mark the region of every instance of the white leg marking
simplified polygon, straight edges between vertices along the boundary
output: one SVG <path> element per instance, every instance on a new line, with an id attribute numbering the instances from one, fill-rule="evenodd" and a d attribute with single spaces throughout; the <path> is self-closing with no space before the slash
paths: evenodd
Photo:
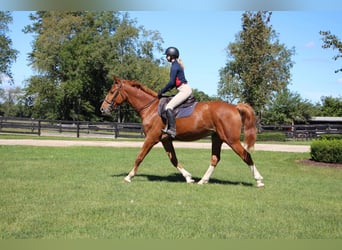
<path id="1" fill-rule="evenodd" d="M 129 175 L 127 175 L 124 179 L 125 182 L 130 183 L 131 183 L 131 176 Z"/>
<path id="2" fill-rule="evenodd" d="M 124 178 L 124 181 L 128 183 L 131 183 L 131 179 L 133 178 L 135 174 L 134 170 L 131 170 L 128 175 Z"/>
<path id="3" fill-rule="evenodd" d="M 197 183 L 201 185 L 204 184 L 208 183 L 209 180 L 215 168 L 214 166 L 210 165 L 206 172 L 202 178 L 202 179 Z"/>
<path id="4" fill-rule="evenodd" d="M 249 166 L 254 178 L 255 179 L 257 183 L 257 187 L 263 187 L 265 186 L 263 182 L 262 183 L 263 178 L 255 166 L 256 165 L 251 165 L 253 166 Z"/>
<path id="5" fill-rule="evenodd" d="M 192 178 L 191 174 L 185 170 L 185 169 L 181 167 L 177 167 L 177 168 L 182 174 L 185 178 L 188 184 L 189 183 L 193 183 L 194 181 Z"/>

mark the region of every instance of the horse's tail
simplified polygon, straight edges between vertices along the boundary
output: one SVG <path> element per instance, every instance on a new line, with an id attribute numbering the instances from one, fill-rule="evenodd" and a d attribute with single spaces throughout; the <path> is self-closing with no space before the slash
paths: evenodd
<path id="1" fill-rule="evenodd" d="M 253 109 L 250 105 L 242 103 L 238 103 L 236 106 L 241 116 L 242 121 L 244 128 L 244 142 L 246 145 L 248 150 L 254 146 L 256 139 L 257 130 L 256 125 L 256 119 L 255 114 Z"/>

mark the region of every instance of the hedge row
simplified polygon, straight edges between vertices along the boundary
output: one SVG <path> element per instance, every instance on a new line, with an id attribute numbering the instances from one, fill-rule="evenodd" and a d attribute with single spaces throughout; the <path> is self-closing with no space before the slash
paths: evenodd
<path id="1" fill-rule="evenodd" d="M 256 141 L 285 141 L 286 139 L 286 137 L 284 133 L 278 132 L 266 132 L 264 133 L 258 133 L 257 136 Z M 241 133 L 240 140 L 243 141 L 244 139 L 244 135 L 245 134 Z"/>
<path id="2" fill-rule="evenodd" d="M 338 139 L 342 140 L 342 134 L 324 134 L 326 135 L 321 135 L 319 139 L 333 140 Z"/>
<path id="3" fill-rule="evenodd" d="M 342 139 L 324 138 L 319 138 L 321 139 L 314 140 L 312 141 L 311 146 L 311 156 L 313 160 L 321 162 L 334 163 L 342 163 Z"/>
<path id="4" fill-rule="evenodd" d="M 257 141 L 285 141 L 286 139 L 285 134 L 280 132 L 263 132 L 265 133 L 261 133 L 257 134 Z"/>

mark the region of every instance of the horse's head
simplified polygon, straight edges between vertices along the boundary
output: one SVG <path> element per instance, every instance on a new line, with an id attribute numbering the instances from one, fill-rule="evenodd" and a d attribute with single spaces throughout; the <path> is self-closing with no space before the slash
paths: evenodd
<path id="1" fill-rule="evenodd" d="M 103 115 L 104 114 L 110 114 L 111 111 L 117 106 L 123 103 L 126 99 L 122 93 L 121 94 L 123 86 L 121 79 L 114 77 L 114 83 L 111 88 L 108 92 L 102 104 L 100 109 Z"/>

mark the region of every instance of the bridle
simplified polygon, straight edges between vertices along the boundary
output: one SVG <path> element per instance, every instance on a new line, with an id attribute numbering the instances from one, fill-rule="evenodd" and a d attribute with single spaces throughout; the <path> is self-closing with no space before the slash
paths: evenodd
<path id="1" fill-rule="evenodd" d="M 116 99 L 118 95 L 121 95 L 122 97 L 122 94 L 120 90 L 123 86 L 123 85 L 120 81 L 118 84 L 118 88 L 116 89 L 111 102 L 106 99 L 103 101 L 110 105 L 111 108 L 114 108 L 115 104 L 114 106 L 114 101 L 112 101 Z M 136 110 L 138 113 L 143 110 L 147 108 L 152 105 L 152 103 L 156 101 L 158 98 L 156 97 L 154 98 L 149 102 L 140 108 L 136 108 L 138 109 Z"/>
<path id="2" fill-rule="evenodd" d="M 156 101 L 158 98 L 156 97 L 152 99 L 152 100 L 142 107 L 137 109 L 137 111 L 138 113 L 143 110 L 147 108 L 152 105 L 152 103 Z"/>
<path id="3" fill-rule="evenodd" d="M 118 84 L 118 88 L 116 89 L 112 99 L 112 101 L 109 101 L 106 99 L 103 101 L 110 105 L 111 108 L 114 108 L 114 103 L 113 99 L 114 101 L 120 93 L 121 96 L 121 92 L 119 91 L 122 87 L 122 83 L 121 82 Z"/>

